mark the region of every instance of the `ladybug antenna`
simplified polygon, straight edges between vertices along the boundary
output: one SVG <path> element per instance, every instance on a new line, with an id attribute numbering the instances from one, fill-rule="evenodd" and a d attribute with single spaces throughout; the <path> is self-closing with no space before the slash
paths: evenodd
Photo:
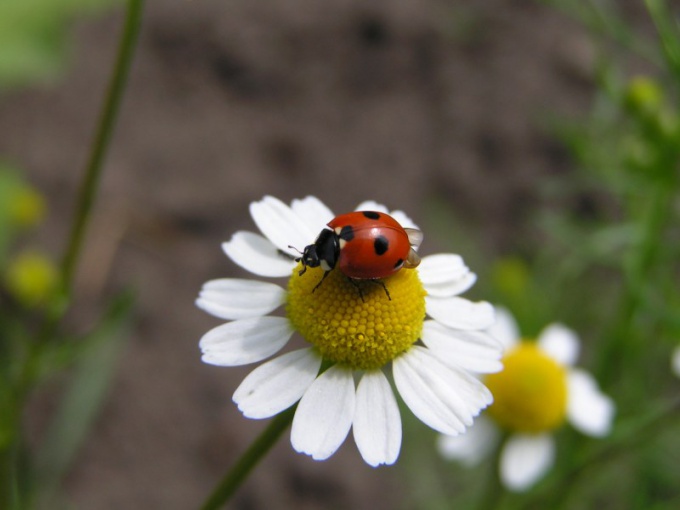
<path id="1" fill-rule="evenodd" d="M 299 272 L 299 276 L 303 275 L 306 271 L 307 269 L 307 265 L 305 260 L 303 257 L 304 255 L 305 254 L 295 247 L 291 245 L 288 245 L 288 248 L 292 249 L 296 251 L 300 254 L 300 257 L 298 257 L 294 258 L 295 262 L 302 262 L 303 267 Z"/>
<path id="2" fill-rule="evenodd" d="M 292 249 L 299 253 L 302 257 L 303 253 L 300 250 L 295 247 L 291 245 L 288 245 L 288 248 Z M 294 259 L 296 260 L 294 261 L 299 262 L 301 259 L 301 257 L 298 257 Z"/>

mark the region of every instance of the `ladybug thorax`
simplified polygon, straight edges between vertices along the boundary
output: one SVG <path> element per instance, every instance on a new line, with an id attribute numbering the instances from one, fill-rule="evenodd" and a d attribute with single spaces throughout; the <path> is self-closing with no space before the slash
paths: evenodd
<path id="1" fill-rule="evenodd" d="M 320 267 L 325 271 L 329 271 L 335 267 L 338 257 L 340 248 L 338 238 L 332 230 L 324 229 L 319 235 L 316 241 L 312 244 L 305 247 L 301 259 L 305 267 Z"/>

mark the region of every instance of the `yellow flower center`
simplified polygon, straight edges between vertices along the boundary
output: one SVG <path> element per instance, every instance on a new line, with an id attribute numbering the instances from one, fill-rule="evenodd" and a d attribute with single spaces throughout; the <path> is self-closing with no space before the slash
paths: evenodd
<path id="1" fill-rule="evenodd" d="M 531 342 L 523 342 L 503 356 L 504 371 L 495 374 L 491 374 L 485 378 L 485 383 L 494 396 L 494 402 L 489 409 L 490 414 L 502 427 L 518 432 L 536 433 L 554 429 L 564 421 L 566 410 L 567 397 L 566 370 L 558 363 L 540 350 L 536 344 Z"/>
<path id="2" fill-rule="evenodd" d="M 353 369 L 366 370 L 380 368 L 410 347 L 420 336 L 425 315 L 425 292 L 416 270 L 404 269 L 389 277 L 381 280 L 385 288 L 376 280 L 350 280 L 338 270 L 331 271 L 321 285 L 314 290 L 324 274 L 320 268 L 308 269 L 302 276 L 298 275 L 299 265 L 289 280 L 288 291 L 287 314 L 294 327 L 309 342 L 316 346 L 325 359 L 348 366 Z M 385 287 L 389 293 L 389 299 Z"/>

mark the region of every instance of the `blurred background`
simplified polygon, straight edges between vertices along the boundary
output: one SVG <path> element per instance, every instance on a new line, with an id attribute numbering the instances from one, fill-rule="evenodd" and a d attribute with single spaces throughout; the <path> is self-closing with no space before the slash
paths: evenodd
<path id="1" fill-rule="evenodd" d="M 598 57 L 603 46 L 579 20 L 553 5 L 529 0 L 420 1 L 282 0 L 168 0 L 147 2 L 136 55 L 77 276 L 74 308 L 66 319 L 72 331 L 88 331 L 110 296 L 132 287 L 137 302 L 100 408 L 65 481 L 66 500 L 82 509 L 194 509 L 266 423 L 244 419 L 231 401 L 232 392 L 252 367 L 225 369 L 201 364 L 197 343 L 203 333 L 219 323 L 192 304 L 204 280 L 246 274 L 224 256 L 219 246 L 237 230 L 254 230 L 248 204 L 268 193 L 287 201 L 313 194 L 340 213 L 369 198 L 407 212 L 426 232 L 422 253 L 459 252 L 481 281 L 470 297 L 481 300 L 497 259 L 531 254 L 546 238 L 537 224 L 550 210 L 588 216 L 601 206 L 597 194 L 555 194 L 554 181 L 567 182 L 575 167 L 569 150 L 556 134 L 555 125 L 585 117 L 594 103 Z M 111 0 L 36 1 L 32 16 L 20 17 L 38 41 L 19 60 L 27 65 L 10 68 L 0 93 L 0 157 L 46 196 L 48 214 L 35 236 L 49 252 L 62 253 L 75 199 L 123 23 L 122 3 Z M 316 462 L 293 451 L 286 435 L 235 496 L 232 509 L 416 508 L 431 488 L 414 473 L 429 473 L 440 462 L 420 450 L 431 446 L 435 435 L 415 421 L 407 426 L 400 460 L 395 467 L 372 469 L 364 464 L 351 439 L 328 461 Z M 29 443 L 38 444 L 66 377 L 58 375 L 31 400 L 25 422 Z M 617 1 L 622 17 L 644 36 L 653 32 L 640 1 Z M 474 483 L 468 473 L 451 474 L 450 488 Z M 623 68 L 627 74 L 646 69 L 645 62 L 632 56 Z"/>

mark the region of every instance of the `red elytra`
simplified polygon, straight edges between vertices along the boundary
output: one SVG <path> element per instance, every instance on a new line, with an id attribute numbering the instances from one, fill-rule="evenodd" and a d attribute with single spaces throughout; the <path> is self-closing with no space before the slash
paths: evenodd
<path id="1" fill-rule="evenodd" d="M 397 272 L 403 267 L 414 267 L 411 263 L 407 263 L 411 249 L 411 245 L 408 234 L 404 228 L 393 218 L 387 214 L 370 211 L 360 211 L 340 215 L 327 224 L 338 235 L 339 251 L 336 266 L 342 273 L 351 278 L 360 279 L 367 279 L 384 278 Z"/>
<path id="2" fill-rule="evenodd" d="M 315 289 L 320 285 L 330 271 L 337 267 L 343 274 L 352 279 L 378 279 L 388 277 L 403 268 L 415 268 L 421 261 L 415 250 L 422 240 L 422 233 L 416 229 L 404 228 L 392 217 L 385 213 L 373 211 L 356 211 L 337 216 L 328 223 L 328 229 L 322 230 L 314 243 L 307 246 L 298 260 L 302 262 L 303 267 L 298 274 L 303 275 L 307 267 L 323 267 L 324 276 Z"/>

